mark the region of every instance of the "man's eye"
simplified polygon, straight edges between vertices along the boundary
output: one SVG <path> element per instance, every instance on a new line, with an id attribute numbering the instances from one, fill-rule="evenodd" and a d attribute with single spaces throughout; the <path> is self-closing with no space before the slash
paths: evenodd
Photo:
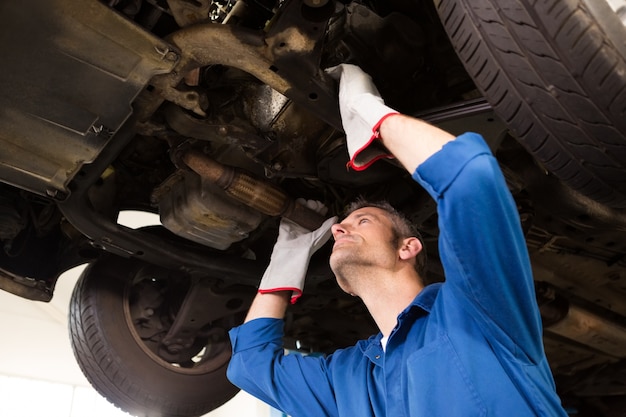
<path id="1" fill-rule="evenodd" d="M 359 224 L 363 224 L 364 223 L 369 222 L 369 219 L 365 218 L 361 218 L 363 219 L 360 219 Z"/>

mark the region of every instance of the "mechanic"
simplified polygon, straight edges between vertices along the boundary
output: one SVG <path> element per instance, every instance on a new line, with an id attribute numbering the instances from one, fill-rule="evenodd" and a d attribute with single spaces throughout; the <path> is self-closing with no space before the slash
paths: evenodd
<path id="1" fill-rule="evenodd" d="M 515 204 L 496 161 L 481 136 L 470 132 L 456 137 L 429 124 L 398 113 L 386 106 L 369 76 L 355 66 L 343 64 L 328 71 L 334 77 L 340 79 L 339 102 L 352 167 L 362 170 L 381 157 L 389 157 L 381 149 L 391 152 L 436 201 L 440 229 L 439 250 L 447 281 L 425 286 L 421 275 L 423 252 L 421 238 L 407 231 L 412 227 L 387 205 L 359 206 L 338 224 L 335 218 L 328 219 L 317 231 L 309 232 L 285 219 L 281 221 L 279 236 L 269 264 L 244 324 L 230 331 L 233 353 L 227 375 L 235 385 L 292 416 L 391 416 L 565 416 L 543 349 L 541 320 L 536 303 L 529 259 Z M 332 232 L 335 241 L 329 262 L 341 289 L 362 299 L 379 328 L 380 333 L 323 358 L 284 354 L 282 342 L 285 310 L 301 293 L 310 255 L 325 243 Z"/>

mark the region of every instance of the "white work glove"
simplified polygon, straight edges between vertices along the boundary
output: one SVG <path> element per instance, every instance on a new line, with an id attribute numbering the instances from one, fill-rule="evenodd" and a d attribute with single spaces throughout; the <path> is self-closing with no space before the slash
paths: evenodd
<path id="1" fill-rule="evenodd" d="M 326 220 L 317 230 L 310 231 L 288 219 L 281 219 L 277 241 L 273 249 L 270 261 L 261 280 L 258 292 L 267 293 L 279 291 L 292 291 L 291 300 L 292 305 L 301 296 L 310 259 L 314 252 L 324 245 L 331 236 L 331 227 L 337 220 L 336 216 Z M 311 200 L 305 201 L 299 198 L 298 202 L 321 214 L 326 214 L 327 209 L 321 202 Z"/>
<path id="2" fill-rule="evenodd" d="M 377 139 L 379 135 L 378 129 L 385 118 L 392 115 L 398 114 L 398 112 L 386 106 L 370 76 L 364 72 L 357 66 L 350 64 L 342 64 L 325 70 L 329 75 L 340 82 L 339 87 L 339 100 L 340 112 L 345 133 L 350 160 L 347 165 L 358 171 L 364 170 L 377 160 L 383 158 L 394 158 Z"/>

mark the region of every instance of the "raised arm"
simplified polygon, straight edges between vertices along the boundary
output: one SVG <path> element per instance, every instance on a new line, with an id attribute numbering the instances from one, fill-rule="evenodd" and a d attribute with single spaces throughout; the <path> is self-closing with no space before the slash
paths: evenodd
<path id="1" fill-rule="evenodd" d="M 323 368 L 324 363 L 321 358 L 305 358 L 298 355 L 285 355 L 283 349 L 283 318 L 290 301 L 295 302 L 302 292 L 310 256 L 330 238 L 330 226 L 336 222 L 334 217 L 326 220 L 318 230 L 310 231 L 286 219 L 281 220 L 278 238 L 273 250 L 269 264 L 261 280 L 258 293 L 253 302 L 243 325 L 231 330 L 230 335 L 233 353 L 228 370 L 228 377 L 233 383 L 246 391 L 277 408 L 302 415 L 304 409 L 312 415 L 336 416 L 332 388 Z M 305 205 L 319 212 L 323 211 L 323 207 L 319 202 L 309 201 Z"/>
<path id="2" fill-rule="evenodd" d="M 413 176 L 431 195 L 437 202 L 439 233 L 439 251 L 446 277 L 445 291 L 454 294 L 454 299 L 464 303 L 468 312 L 478 321 L 482 321 L 485 332 L 491 332 L 492 339 L 520 357 L 532 363 L 543 356 L 540 314 L 535 299 L 534 286 L 529 257 L 516 206 L 497 161 L 480 135 L 468 132 L 445 145 L 443 149 L 419 165 Z"/>
<path id="3" fill-rule="evenodd" d="M 386 118 L 380 126 L 379 131 L 380 139 L 387 149 L 399 160 L 409 173 L 413 173 L 417 167 L 438 151 L 447 143 L 455 139 L 453 135 L 425 122 L 421 120 L 403 115 L 397 115 L 395 116 Z"/>

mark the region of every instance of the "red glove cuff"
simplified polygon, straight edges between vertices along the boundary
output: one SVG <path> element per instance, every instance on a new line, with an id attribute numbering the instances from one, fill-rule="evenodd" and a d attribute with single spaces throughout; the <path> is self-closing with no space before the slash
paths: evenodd
<path id="1" fill-rule="evenodd" d="M 290 304 L 295 304 L 297 300 L 301 297 L 302 293 L 302 290 L 298 288 L 292 287 L 278 287 L 280 288 L 263 289 L 259 289 L 258 292 L 262 294 L 264 294 L 283 291 L 291 291 L 292 293 L 290 300 Z"/>
<path id="2" fill-rule="evenodd" d="M 372 165 L 372 164 L 380 159 L 392 159 L 395 157 L 388 153 L 384 153 L 382 152 L 372 157 L 363 164 L 359 165 L 356 165 L 355 161 L 361 152 L 371 145 L 374 140 L 379 139 L 380 135 L 379 129 L 381 125 L 388 117 L 393 116 L 399 114 L 398 112 L 392 112 L 385 115 L 373 126 L 372 131 L 372 135 L 366 143 L 362 147 L 355 151 L 352 157 L 348 163 L 347 162 L 347 167 L 351 168 L 357 171 L 362 171 L 366 169 Z"/>

